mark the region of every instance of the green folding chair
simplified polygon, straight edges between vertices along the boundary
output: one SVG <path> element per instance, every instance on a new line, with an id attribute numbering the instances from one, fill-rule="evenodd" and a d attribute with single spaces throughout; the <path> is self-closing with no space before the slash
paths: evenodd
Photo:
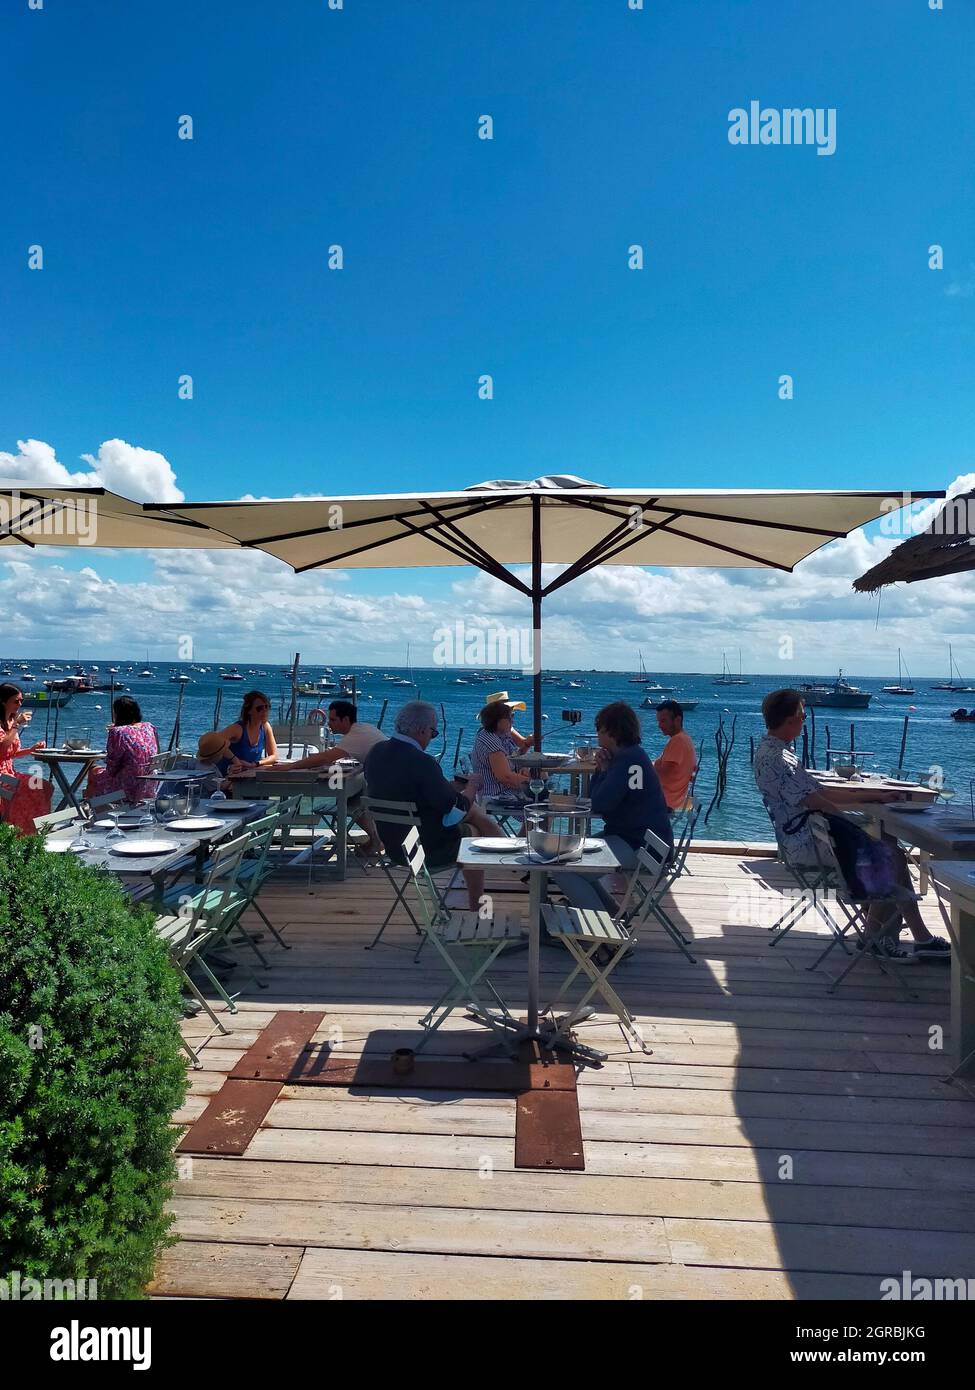
<path id="1" fill-rule="evenodd" d="M 62 810 L 50 813 L 34 818 L 34 826 L 39 833 L 72 825 L 81 819 L 80 813 L 73 807 L 69 807 Z"/>
<path id="2" fill-rule="evenodd" d="M 240 863 L 250 841 L 250 834 L 243 834 L 229 842 L 215 847 L 207 866 L 202 885 L 175 886 L 164 895 L 164 906 L 171 909 L 157 917 L 156 930 L 170 949 L 170 958 L 183 977 L 194 996 L 203 1006 L 213 1021 L 219 1024 L 218 1019 L 189 976 L 190 966 L 200 967 L 230 1013 L 236 1013 L 235 997 L 229 994 L 207 964 L 204 953 L 223 942 L 237 922 L 246 903 L 246 897 L 235 884 Z M 261 987 L 261 982 L 254 977 L 254 983 Z"/>
<path id="3" fill-rule="evenodd" d="M 466 1006 L 470 1014 L 497 1034 L 508 1051 L 514 1051 L 516 1046 L 510 1035 L 520 1027 L 486 973 L 505 946 L 521 939 L 522 923 L 518 915 L 511 912 L 484 914 L 472 911 L 452 912 L 446 909 L 427 868 L 418 828 L 413 825 L 403 843 L 409 875 L 422 921 L 422 935 L 436 950 L 452 976 L 452 982 L 419 1022 L 425 1033 L 414 1051 L 424 1049 L 453 1010 L 460 1005 Z M 485 988 L 497 1006 L 497 1010 L 482 1005 L 480 992 Z"/>
<path id="4" fill-rule="evenodd" d="M 285 949 L 291 948 L 256 900 L 264 884 L 276 871 L 277 867 L 271 855 L 272 843 L 286 815 L 284 808 L 279 807 L 247 826 L 251 838 L 237 873 L 236 886 L 246 898 L 240 917 L 249 907 L 257 913 L 280 946 Z"/>

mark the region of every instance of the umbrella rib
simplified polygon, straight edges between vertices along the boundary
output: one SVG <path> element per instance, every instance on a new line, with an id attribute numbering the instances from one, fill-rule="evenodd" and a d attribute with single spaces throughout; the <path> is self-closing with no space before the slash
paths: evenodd
<path id="1" fill-rule="evenodd" d="M 465 563 L 486 571 L 503 582 L 520 589 L 527 594 L 531 591 L 524 584 L 497 562 L 492 561 L 490 556 L 486 557 L 490 564 L 480 561 L 475 551 L 467 552 L 456 543 L 452 543 L 437 533 L 435 526 L 427 528 L 422 534 L 424 538 L 440 546 L 451 554 L 461 558 Z M 403 522 L 412 531 L 419 534 L 419 529 L 408 522 Z"/>
<path id="2" fill-rule="evenodd" d="M 601 562 L 604 556 L 615 552 L 614 545 L 630 524 L 630 518 L 627 517 L 591 548 L 569 565 L 567 569 L 542 590 L 545 597 L 595 567 Z M 651 530 L 658 529 L 661 523 L 653 523 Z M 678 514 L 673 512 L 672 519 Z M 646 538 L 641 534 L 641 539 Z"/>
<path id="3" fill-rule="evenodd" d="M 415 515 L 422 518 L 426 515 L 422 500 L 417 499 L 418 510 L 414 513 L 393 512 L 365 517 L 349 522 L 342 521 L 342 525 L 334 528 L 318 525 L 288 532 L 255 537 L 242 543 L 255 547 L 259 547 L 283 541 L 299 539 L 320 534 L 324 530 L 349 531 L 366 526 L 372 526 L 403 521 L 405 515 Z M 459 503 L 449 504 L 457 507 L 461 518 L 478 512 L 498 503 L 485 504 L 479 507 L 473 507 L 468 503 Z M 367 549 L 390 543 L 388 539 L 371 543 L 361 549 Z M 361 552 L 357 550 L 343 553 L 347 556 Z M 341 501 L 337 500 L 333 505 L 341 506 Z"/>
<path id="4" fill-rule="evenodd" d="M 849 532 L 841 530 L 811 527 L 756 518 L 718 514 L 682 507 L 679 514 L 690 518 L 716 521 L 726 523 L 760 527 L 780 531 L 788 531 L 822 536 L 834 539 L 843 538 Z M 612 506 L 595 499 L 572 499 L 566 498 L 566 502 L 572 505 L 600 511 L 611 516 L 621 517 L 621 512 L 612 510 Z M 658 501 L 648 499 L 643 505 L 644 509 L 663 510 Z"/>
<path id="5" fill-rule="evenodd" d="M 457 537 L 458 543 L 470 548 L 470 563 L 490 574 L 510 586 L 520 590 L 528 596 L 531 592 L 530 588 L 515 576 L 513 572 L 500 562 L 475 540 L 467 535 L 450 519 L 440 517 L 436 508 L 427 501 L 423 505 L 433 515 L 438 517 L 444 528 Z"/>

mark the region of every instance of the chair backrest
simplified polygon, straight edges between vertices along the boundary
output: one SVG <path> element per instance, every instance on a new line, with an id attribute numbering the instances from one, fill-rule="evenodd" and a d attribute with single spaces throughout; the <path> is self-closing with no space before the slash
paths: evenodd
<path id="1" fill-rule="evenodd" d="M 255 892 L 263 878 L 269 853 L 274 836 L 282 818 L 282 812 L 278 808 L 249 823 L 246 828 L 249 836 L 249 841 L 246 847 L 246 855 L 250 864 L 256 862 L 256 868 L 249 882 Z"/>
<path id="2" fill-rule="evenodd" d="M 814 847 L 820 868 L 840 890 L 849 896 L 858 898 L 863 896 L 849 883 L 838 858 L 828 822 L 822 814 L 812 813 L 809 817 L 808 824 L 812 833 Z"/>
<path id="3" fill-rule="evenodd" d="M 677 879 L 683 871 L 691 842 L 702 807 L 699 801 L 692 798 L 683 812 L 683 824 L 675 847 L 671 870 L 671 879 Z"/>
<path id="4" fill-rule="evenodd" d="M 304 746 L 308 752 L 322 751 L 329 746 L 329 730 L 327 724 L 306 722 L 280 729 L 281 736 L 277 741 L 280 748 L 286 748 L 290 751 L 296 746 Z"/>
<path id="5" fill-rule="evenodd" d="M 70 825 L 81 819 L 79 813 L 73 806 L 59 811 L 34 818 L 35 829 L 40 832 Z"/>
<path id="6" fill-rule="evenodd" d="M 19 778 L 8 774 L 0 774 L 0 803 L 9 803 L 13 798 L 17 791 L 19 784 Z"/>
<path id="7" fill-rule="evenodd" d="M 418 809 L 414 803 L 388 800 L 367 795 L 362 798 L 362 807 L 375 821 L 417 827 L 420 823 Z"/>
<path id="8" fill-rule="evenodd" d="M 180 754 L 173 752 L 162 752 L 154 755 L 146 769 L 146 773 L 172 771 L 176 768 L 180 758 Z"/>
<path id="9" fill-rule="evenodd" d="M 126 795 L 120 790 L 115 791 L 91 798 L 88 802 L 90 809 L 95 810 L 124 801 Z"/>
<path id="10" fill-rule="evenodd" d="M 432 930 L 441 925 L 449 915 L 445 913 L 425 862 L 425 852 L 420 838 L 418 825 L 413 825 L 403 840 L 403 850 L 412 878 L 415 892 L 427 930 Z"/>

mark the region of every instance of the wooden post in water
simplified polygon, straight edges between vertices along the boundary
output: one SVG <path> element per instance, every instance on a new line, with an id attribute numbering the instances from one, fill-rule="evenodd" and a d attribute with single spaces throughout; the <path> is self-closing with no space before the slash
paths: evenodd
<path id="1" fill-rule="evenodd" d="M 381 729 L 388 706 L 388 697 L 383 702 L 382 708 L 378 718 L 376 727 Z"/>
<path id="2" fill-rule="evenodd" d="M 909 716 L 905 714 L 900 747 L 898 765 L 898 771 L 902 771 L 904 762 L 909 721 Z"/>
<path id="3" fill-rule="evenodd" d="M 218 683 L 215 700 L 213 719 L 213 730 L 219 729 L 219 719 L 222 705 L 223 687 Z"/>
<path id="4" fill-rule="evenodd" d="M 180 733 L 180 726 L 182 706 L 186 687 L 185 683 L 180 683 L 180 687 L 175 718 L 172 732 L 169 740 L 168 751 L 178 751 L 178 745 Z"/>
<path id="5" fill-rule="evenodd" d="M 855 753 L 855 723 L 851 720 L 850 729 L 850 749 L 851 753 Z"/>
<path id="6" fill-rule="evenodd" d="M 809 706 L 811 732 L 810 733 L 810 758 L 812 767 L 816 768 L 816 723 L 815 706 Z"/>
<path id="7" fill-rule="evenodd" d="M 453 770 L 456 775 L 458 769 L 460 749 L 463 732 L 463 728 L 459 728 L 458 732 L 453 759 Z"/>
<path id="8" fill-rule="evenodd" d="M 802 753 L 801 758 L 803 768 L 809 768 L 809 742 L 807 729 L 804 727 L 802 731 Z"/>

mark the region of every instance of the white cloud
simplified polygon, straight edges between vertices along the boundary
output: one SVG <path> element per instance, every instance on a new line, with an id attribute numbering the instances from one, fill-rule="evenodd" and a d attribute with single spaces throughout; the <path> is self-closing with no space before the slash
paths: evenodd
<path id="1" fill-rule="evenodd" d="M 104 440 L 96 455 L 86 454 L 81 456 L 91 469 L 73 473 L 57 459 L 54 447 L 42 441 L 30 439 L 17 443 L 18 454 L 0 451 L 0 479 L 52 487 L 102 486 L 136 501 L 182 502 L 185 494 L 176 486 L 176 476 L 169 462 L 161 453 L 132 445 L 120 439 Z"/>

